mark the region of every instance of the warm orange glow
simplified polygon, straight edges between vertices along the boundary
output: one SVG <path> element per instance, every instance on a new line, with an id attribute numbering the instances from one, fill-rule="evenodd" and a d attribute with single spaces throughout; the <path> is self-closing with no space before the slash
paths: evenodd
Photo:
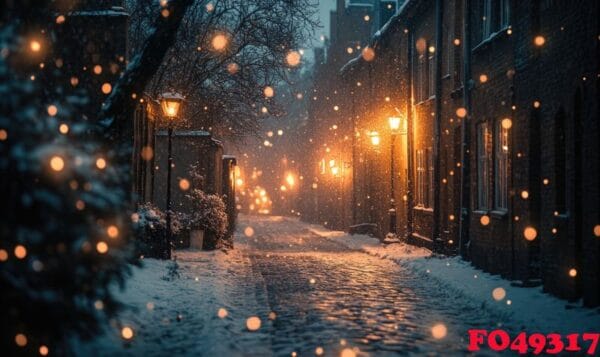
<path id="1" fill-rule="evenodd" d="M 295 185 L 295 178 L 293 174 L 292 173 L 288 173 L 286 177 L 286 181 L 289 186 L 292 187 Z"/>
<path id="2" fill-rule="evenodd" d="M 41 49 L 41 44 L 40 42 L 36 40 L 32 40 L 29 45 L 30 49 L 34 52 L 39 52 Z"/>
<path id="3" fill-rule="evenodd" d="M 117 226 L 113 225 L 112 225 L 107 228 L 107 235 L 111 238 L 117 238 L 119 234 L 119 230 Z"/>
<path id="4" fill-rule="evenodd" d="M 58 156 L 53 156 L 50 160 L 50 165 L 51 169 L 58 172 L 63 170 L 64 166 L 64 161 L 62 157 Z"/>
<path id="5" fill-rule="evenodd" d="M 376 146 L 380 145 L 381 139 L 378 132 L 376 131 L 371 131 L 369 134 L 369 135 L 371 142 L 372 145 Z"/>
<path id="6" fill-rule="evenodd" d="M 431 333 L 433 338 L 437 339 L 441 339 L 447 336 L 447 329 L 445 325 L 441 323 L 434 325 L 431 329 Z"/>
<path id="7" fill-rule="evenodd" d="M 58 108 L 54 105 L 49 105 L 47 108 L 47 113 L 51 116 L 56 116 L 58 111 Z"/>
<path id="8" fill-rule="evenodd" d="M 67 134 L 69 130 L 69 126 L 68 125 L 63 123 L 59 127 L 59 132 L 62 134 Z"/>
<path id="9" fill-rule="evenodd" d="M 600 237 L 600 225 L 595 225 L 593 230 L 594 234 L 596 237 Z"/>
<path id="10" fill-rule="evenodd" d="M 539 47 L 543 46 L 545 43 L 545 38 L 543 36 L 539 35 L 534 38 L 534 44 Z"/>
<path id="11" fill-rule="evenodd" d="M 480 221 L 481 225 L 485 226 L 489 225 L 490 221 L 490 217 L 488 215 L 484 215 L 480 217 Z"/>
<path id="12" fill-rule="evenodd" d="M 213 49 L 220 52 L 225 50 L 229 43 L 229 41 L 228 37 L 224 34 L 218 34 L 213 37 L 211 44 Z"/>
<path id="13" fill-rule="evenodd" d="M 175 118 L 178 114 L 181 104 L 183 101 L 183 96 L 177 93 L 173 92 L 162 93 L 160 100 L 161 107 L 163 114 L 167 117 L 171 119 Z"/>
<path id="14" fill-rule="evenodd" d="M 112 87 L 110 83 L 104 83 L 101 88 L 102 92 L 102 93 L 106 94 L 110 94 L 112 90 Z"/>
<path id="15" fill-rule="evenodd" d="M 123 327 L 121 331 L 121 335 L 124 339 L 128 340 L 133 338 L 134 334 L 133 329 L 130 327 L 127 326 Z"/>
<path id="16" fill-rule="evenodd" d="M 298 66 L 300 64 L 301 60 L 301 54 L 297 51 L 290 51 L 286 56 L 286 61 L 289 66 L 294 67 Z"/>
<path id="17" fill-rule="evenodd" d="M 49 352 L 49 350 L 47 346 L 43 345 L 41 345 L 38 351 L 41 356 L 47 356 Z"/>
<path id="18" fill-rule="evenodd" d="M 218 317 L 222 319 L 228 316 L 228 312 L 227 310 L 223 308 L 219 308 L 217 314 Z"/>
<path id="19" fill-rule="evenodd" d="M 251 316 L 253 317 L 249 317 L 246 321 L 246 326 L 249 331 L 254 331 L 258 330 L 261 326 L 261 322 L 260 318 L 256 316 Z"/>
<path id="20" fill-rule="evenodd" d="M 481 74 L 479 78 L 480 82 L 482 83 L 486 83 L 488 80 L 488 76 L 485 74 Z"/>
<path id="21" fill-rule="evenodd" d="M 107 164 L 106 160 L 103 158 L 98 158 L 96 161 L 96 167 L 101 170 L 106 168 Z"/>
<path id="22" fill-rule="evenodd" d="M 502 287 L 498 287 L 492 290 L 492 298 L 493 296 L 494 300 L 499 301 L 503 300 L 506 296 L 506 291 Z"/>
<path id="23" fill-rule="evenodd" d="M 526 240 L 531 241 L 533 241 L 537 236 L 537 231 L 535 228 L 531 227 L 526 227 L 523 234 Z"/>
<path id="24" fill-rule="evenodd" d="M 569 276 L 574 278 L 575 277 L 577 276 L 577 270 L 573 268 L 571 270 L 570 268 L 568 275 L 569 273 Z"/>
<path id="25" fill-rule="evenodd" d="M 17 245 L 14 249 L 14 254 L 16 258 L 20 259 L 24 259 L 27 255 L 27 249 L 22 245 Z"/>
<path id="26" fill-rule="evenodd" d="M 15 336 L 15 342 L 19 347 L 23 347 L 27 345 L 27 337 L 23 334 L 20 333 Z"/>
<path id="27" fill-rule="evenodd" d="M 101 241 L 96 244 L 96 249 L 100 254 L 104 254 L 107 253 L 108 249 L 108 245 L 105 242 Z"/>
<path id="28" fill-rule="evenodd" d="M 274 96 L 274 89 L 272 87 L 268 86 L 267 85 L 264 89 L 264 93 L 265 97 L 270 98 Z"/>
<path id="29" fill-rule="evenodd" d="M 504 118 L 501 122 L 501 124 L 502 128 L 506 129 L 510 129 L 512 126 L 512 120 L 509 118 Z"/>
<path id="30" fill-rule="evenodd" d="M 456 110 L 456 114 L 459 118 L 463 118 L 466 117 L 467 113 L 467 111 L 466 109 L 461 107 Z"/>
<path id="31" fill-rule="evenodd" d="M 185 191 L 189 190 L 190 186 L 190 181 L 184 178 L 179 180 L 179 188 L 183 191 Z"/>
<path id="32" fill-rule="evenodd" d="M 365 47 L 362 52 L 362 54 L 361 54 L 363 59 L 368 62 L 373 61 L 375 58 L 375 51 L 370 47 Z"/>
<path id="33" fill-rule="evenodd" d="M 342 350 L 340 354 L 340 357 L 356 357 L 356 352 L 352 349 L 350 348 L 346 348 Z"/>

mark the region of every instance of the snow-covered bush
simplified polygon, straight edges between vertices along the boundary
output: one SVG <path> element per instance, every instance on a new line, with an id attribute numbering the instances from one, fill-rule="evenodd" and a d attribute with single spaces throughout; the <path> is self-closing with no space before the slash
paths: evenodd
<path id="1" fill-rule="evenodd" d="M 209 249 L 215 249 L 222 245 L 226 233 L 228 221 L 225 204 L 220 196 L 212 194 L 208 194 L 199 189 L 193 189 L 190 194 L 185 196 L 191 201 L 192 211 L 189 216 L 189 222 L 191 229 L 200 229 L 205 231 L 204 246 Z"/>
<path id="2" fill-rule="evenodd" d="M 137 239 L 140 245 L 139 249 L 141 254 L 146 257 L 159 258 L 164 259 L 168 258 L 168 252 L 169 248 L 166 241 L 166 214 L 150 202 L 139 206 L 133 217 L 134 227 Z M 171 231 L 174 238 L 188 228 L 189 222 L 188 216 L 184 213 L 172 211 L 171 220 Z"/>

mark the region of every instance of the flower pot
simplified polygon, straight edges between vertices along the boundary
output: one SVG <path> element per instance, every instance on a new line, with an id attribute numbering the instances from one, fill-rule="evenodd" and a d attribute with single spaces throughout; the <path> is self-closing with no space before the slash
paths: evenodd
<path id="1" fill-rule="evenodd" d="M 192 249 L 196 249 L 200 250 L 203 248 L 204 236 L 204 230 L 202 230 L 192 229 L 190 233 L 190 248 Z"/>

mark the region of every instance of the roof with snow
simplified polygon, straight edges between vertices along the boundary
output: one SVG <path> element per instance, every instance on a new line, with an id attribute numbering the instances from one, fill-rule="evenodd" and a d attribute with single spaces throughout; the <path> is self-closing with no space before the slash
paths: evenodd
<path id="1" fill-rule="evenodd" d="M 412 0 L 406 0 L 399 9 L 373 36 L 370 41 L 368 46 L 376 51 L 384 48 L 389 41 L 394 32 L 393 30 L 400 22 L 402 17 L 404 17 L 407 13 L 418 1 Z M 360 54 L 346 63 L 340 70 L 340 74 L 343 76 L 351 73 L 355 70 L 359 69 L 361 65 L 367 63 L 362 57 L 362 52 Z"/>
<path id="2" fill-rule="evenodd" d="M 209 132 L 201 130 L 174 130 L 173 132 L 173 136 L 179 136 L 184 137 L 188 136 L 195 137 L 193 136 L 199 137 L 197 136 L 204 137 L 210 137 L 211 135 Z M 157 137 L 158 136 L 165 136 L 168 134 L 167 130 L 160 130 L 156 132 Z"/>

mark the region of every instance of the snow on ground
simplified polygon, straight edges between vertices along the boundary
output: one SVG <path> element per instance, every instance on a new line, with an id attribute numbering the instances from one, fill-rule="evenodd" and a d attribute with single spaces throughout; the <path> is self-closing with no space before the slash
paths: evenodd
<path id="1" fill-rule="evenodd" d="M 541 287 L 524 288 L 511 286 L 509 281 L 497 275 L 492 275 L 475 268 L 459 257 L 433 257 L 428 249 L 413 246 L 402 243 L 384 245 L 378 239 L 363 235 L 350 235 L 344 232 L 332 231 L 317 225 L 310 225 L 309 230 L 320 236 L 383 259 L 389 259 L 418 273 L 432 277 L 446 288 L 451 289 L 498 312 L 523 325 L 531 333 L 533 328 L 541 332 L 556 332 L 565 333 L 595 331 L 600 327 L 600 315 L 597 309 L 584 308 L 554 297 L 543 292 Z M 494 290 L 497 300 L 493 297 Z"/>
<path id="2" fill-rule="evenodd" d="M 226 253 L 221 251 L 176 251 L 179 277 L 169 277 L 171 262 L 146 259 L 142 268 L 135 268 L 133 276 L 129 279 L 125 290 L 119 293 L 118 297 L 127 308 L 119 317 L 119 322 L 113 322 L 106 334 L 91 342 L 80 344 L 76 348 L 78 355 L 93 356 L 120 356 L 124 355 L 151 356 L 174 354 L 217 356 L 241 356 L 251 349 L 256 355 L 267 356 L 271 354 L 267 305 L 260 283 L 261 278 L 254 273 L 249 259 L 241 251 L 235 250 Z M 252 332 L 246 328 L 246 319 L 253 315 L 258 315 L 263 325 L 258 331 Z M 134 332 L 134 339 L 126 342 L 119 336 L 121 326 L 130 326 Z M 227 317 L 218 317 L 219 309 L 225 309 Z"/>

